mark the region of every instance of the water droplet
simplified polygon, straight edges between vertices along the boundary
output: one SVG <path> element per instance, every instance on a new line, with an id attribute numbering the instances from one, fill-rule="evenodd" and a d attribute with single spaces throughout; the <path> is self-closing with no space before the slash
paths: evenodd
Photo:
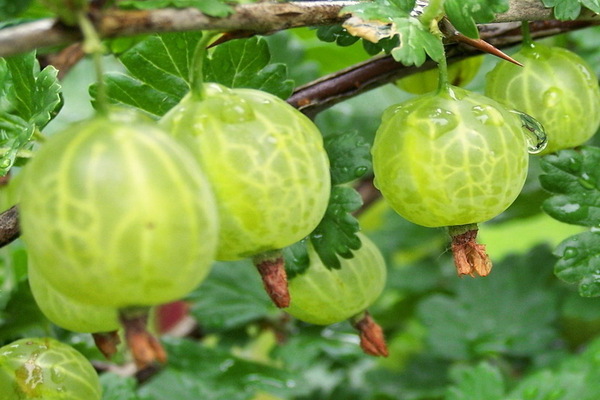
<path id="1" fill-rule="evenodd" d="M 222 109 L 221 107 L 220 115 L 223 121 L 230 123 L 239 123 L 246 122 L 250 120 L 254 119 L 254 113 L 251 107 L 244 100 L 240 99 L 235 99 L 235 101 L 228 101 L 224 102 Z"/>
<path id="2" fill-rule="evenodd" d="M 361 167 L 357 167 L 354 171 L 354 177 L 359 178 L 365 174 L 367 172 L 368 168 L 364 166 L 359 166 Z"/>
<path id="3" fill-rule="evenodd" d="M 426 124 L 431 123 L 435 126 L 433 130 L 427 129 L 435 135 L 434 138 L 438 138 L 455 129 L 458 125 L 458 121 L 455 114 L 448 110 L 437 107 L 427 107 L 417 110 L 409 115 L 407 122 L 410 125 L 421 129 Z"/>
<path id="4" fill-rule="evenodd" d="M 565 213 L 572 213 L 580 209 L 580 205 L 579 204 L 570 203 L 557 207 L 556 208 Z"/>
<path id="5" fill-rule="evenodd" d="M 56 368 L 51 368 L 50 371 L 50 377 L 53 382 L 58 384 L 64 381 L 65 379 L 65 375 L 63 372 Z"/>
<path id="6" fill-rule="evenodd" d="M 511 113 L 517 114 L 521 121 L 523 129 L 526 134 L 526 138 L 528 147 L 528 152 L 531 154 L 537 154 L 543 151 L 547 145 L 547 136 L 544 127 L 534 118 L 527 114 L 517 110 L 510 110 Z"/>
<path id="7" fill-rule="evenodd" d="M 485 125 L 501 126 L 505 123 L 501 113 L 494 107 L 490 105 L 477 105 L 472 108 L 472 112 L 476 120 L 480 122 Z"/>
<path id="8" fill-rule="evenodd" d="M 11 166 L 11 160 L 7 158 L 4 158 L 0 163 L 0 168 L 5 169 Z"/>
<path id="9" fill-rule="evenodd" d="M 568 247 L 564 250 L 562 258 L 563 257 L 566 260 L 572 259 L 578 256 L 579 255 L 579 251 L 576 248 L 572 247 Z"/>
<path id="10" fill-rule="evenodd" d="M 546 90 L 543 94 L 543 103 L 544 107 L 549 108 L 555 107 L 561 100 L 563 93 L 561 89 L 554 87 L 549 88 L 551 89 Z"/>

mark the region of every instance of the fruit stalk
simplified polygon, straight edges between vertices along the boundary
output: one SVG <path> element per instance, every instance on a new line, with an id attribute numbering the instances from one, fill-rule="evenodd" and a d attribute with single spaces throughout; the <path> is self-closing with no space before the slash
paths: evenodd
<path id="1" fill-rule="evenodd" d="M 121 343 L 120 338 L 117 331 L 113 331 L 109 332 L 105 332 L 91 333 L 97 348 L 107 359 L 111 359 L 113 355 L 117 354 L 117 346 Z"/>
<path id="2" fill-rule="evenodd" d="M 490 272 L 492 268 L 492 263 L 485 249 L 485 245 L 479 244 L 476 240 L 478 229 L 477 224 L 464 225 L 448 227 L 448 231 L 452 239 L 452 243 L 451 247 L 453 252 L 454 262 L 459 276 L 468 275 L 475 277 L 476 274 L 482 277 L 487 276 Z"/>
<path id="3" fill-rule="evenodd" d="M 360 345 L 364 353 L 370 355 L 387 357 L 389 354 L 382 328 L 376 323 L 368 312 L 367 310 L 350 319 L 353 327 L 359 331 Z"/>
<path id="4" fill-rule="evenodd" d="M 283 254 L 280 250 L 276 250 L 259 254 L 253 257 L 253 262 L 261 276 L 265 289 L 267 293 L 275 305 L 279 308 L 285 308 L 289 306 L 290 302 L 290 297 L 288 289 L 287 275 L 285 269 Z"/>

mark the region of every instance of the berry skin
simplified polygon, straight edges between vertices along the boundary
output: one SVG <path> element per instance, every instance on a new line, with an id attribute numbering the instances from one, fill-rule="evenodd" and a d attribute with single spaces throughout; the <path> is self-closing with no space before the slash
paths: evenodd
<path id="1" fill-rule="evenodd" d="M 75 125 L 50 137 L 34 158 L 26 167 L 20 196 L 21 226 L 31 259 L 44 278 L 63 294 L 81 302 L 115 308 L 155 305 L 179 299 L 197 286 L 207 274 L 215 255 L 218 224 L 213 196 L 208 183 L 190 154 L 152 122 L 127 113 L 117 112 L 108 117 L 100 115 Z"/>
<path id="2" fill-rule="evenodd" d="M 236 260 L 285 247 L 304 238 L 318 225 L 326 210 L 330 192 L 329 163 L 319 130 L 309 119 L 279 98 L 267 93 L 251 89 L 230 89 L 210 82 L 204 86 L 204 97 L 199 99 L 190 94 L 164 116 L 161 122 L 163 127 L 196 152 L 198 161 L 210 180 L 217 198 L 221 227 L 217 260 Z"/>
<path id="3" fill-rule="evenodd" d="M 525 66 L 520 67 L 504 62 L 499 62 L 486 78 L 485 94 L 490 97 L 511 107 L 531 115 L 543 125 L 548 137 L 548 145 L 541 154 L 551 153 L 561 149 L 571 148 L 582 144 L 595 134 L 600 124 L 600 89 L 594 71 L 583 59 L 576 54 L 563 48 L 550 47 L 537 43 L 523 48 L 513 56 Z"/>
<path id="4" fill-rule="evenodd" d="M 526 138 L 522 130 L 520 118 L 492 99 L 451 85 L 447 90 L 428 94 L 391 107 L 385 111 L 372 149 L 375 184 L 394 210 L 411 222 L 428 227 L 436 227 L 471 224 L 489 220 L 504 211 L 514 200 L 522 189 L 528 169 L 528 156 Z"/>
<path id="5" fill-rule="evenodd" d="M 291 305 L 285 311 L 300 320 L 317 325 L 328 325 L 346 320 L 366 310 L 379 296 L 384 288 L 387 274 L 385 262 L 377 246 L 363 234 L 359 234 L 362 244 L 360 248 L 354 252 L 354 257 L 350 259 L 341 259 L 341 269 L 329 269 L 324 265 L 311 245 L 309 247 L 310 266 L 306 272 L 292 278 L 289 282 L 289 288 L 291 299 Z"/>
<path id="6" fill-rule="evenodd" d="M 23 400 L 32 399 L 55 400 L 100 400 L 102 396 L 100 384 L 97 373 L 86 358 L 73 348 L 52 338 L 26 338 L 14 342 L 0 348 L 0 400 Z"/>

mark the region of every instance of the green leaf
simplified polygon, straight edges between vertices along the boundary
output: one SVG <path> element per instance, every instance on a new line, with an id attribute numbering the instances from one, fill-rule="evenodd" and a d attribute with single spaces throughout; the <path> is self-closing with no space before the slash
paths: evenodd
<path id="1" fill-rule="evenodd" d="M 340 25 L 334 25 L 330 26 L 322 26 L 317 29 L 317 37 L 321 40 L 325 42 L 334 42 L 340 46 L 349 46 L 359 40 L 359 37 L 353 36 L 344 28 Z"/>
<path id="2" fill-rule="evenodd" d="M 375 1 L 363 2 L 358 4 L 345 7 L 341 10 L 341 13 L 349 13 L 366 21 L 389 21 L 390 18 L 399 17 L 407 17 L 412 9 L 415 1 L 402 1 L 374 0 Z"/>
<path id="3" fill-rule="evenodd" d="M 340 133 L 326 136 L 324 140 L 324 144 L 330 160 L 331 177 L 333 185 L 343 184 L 362 177 L 365 173 L 371 169 L 370 145 L 357 131 L 349 133 Z"/>
<path id="4" fill-rule="evenodd" d="M 179 102 L 189 90 L 190 70 L 196 45 L 201 35 L 197 32 L 181 32 L 153 35 L 138 43 L 121 54 L 119 58 L 126 68 L 129 74 L 112 72 L 105 75 L 109 99 L 112 103 L 139 108 L 155 118 L 159 118 Z M 268 91 L 281 97 L 287 97 L 293 89 L 293 81 L 286 79 L 286 67 L 282 64 L 269 64 L 270 56 L 268 46 L 263 39 L 254 38 L 226 43 L 215 48 L 213 56 L 204 63 L 205 80 L 223 84 L 229 87 L 244 87 Z M 93 99 L 96 95 L 96 87 L 94 84 L 90 89 Z"/>
<path id="5" fill-rule="evenodd" d="M 586 297 L 595 297 L 600 296 L 600 232 L 594 231 L 589 231 L 570 237 L 557 246 L 555 253 L 560 258 L 555 266 L 555 273 L 557 277 L 568 283 L 577 284 L 580 295 Z"/>
<path id="6" fill-rule="evenodd" d="M 548 282 L 552 272 L 542 267 L 552 265 L 554 259 L 546 247 L 537 247 L 525 256 L 511 256 L 496 264 L 490 275 L 484 279 L 462 279 L 457 281 L 455 292 L 451 295 L 434 294 L 419 305 L 419 315 L 426 326 L 431 327 L 428 338 L 433 353 L 449 359 L 459 360 L 470 359 L 492 354 L 502 354 L 523 357 L 535 355 L 549 348 L 557 336 L 555 325 L 557 317 L 557 300 L 556 293 L 548 289 Z"/>
<path id="7" fill-rule="evenodd" d="M 554 7 L 554 16 L 560 20 L 575 20 L 580 14 L 582 5 L 597 13 L 600 13 L 600 2 L 597 0 L 543 0 L 544 5 L 547 7 Z"/>
<path id="8" fill-rule="evenodd" d="M 285 99 L 293 92 L 294 82 L 287 78 L 287 67 L 283 64 L 269 64 L 271 57 L 267 43 L 263 38 L 253 37 L 248 39 L 231 41 L 218 46 L 212 55 L 210 61 L 205 66 L 205 78 L 207 82 L 216 82 L 231 88 L 251 88 L 265 91 Z"/>
<path id="9" fill-rule="evenodd" d="M 155 9 L 171 7 L 174 8 L 184 8 L 193 7 L 208 15 L 215 17 L 224 17 L 232 13 L 234 10 L 223 1 L 217 0 L 128 0 L 118 2 L 120 8 L 129 9 Z"/>
<path id="10" fill-rule="evenodd" d="M 479 35 L 476 24 L 492 22 L 495 18 L 495 14 L 505 12 L 509 9 L 509 4 L 508 0 L 446 0 L 444 4 L 445 11 L 449 19 L 458 30 L 465 35 L 472 38 L 478 38 Z"/>
<path id="11" fill-rule="evenodd" d="M 179 102 L 184 95 L 189 91 L 189 83 L 190 68 L 197 41 L 202 37 L 199 32 L 185 32 L 183 33 L 168 33 L 150 36 L 121 54 L 119 58 L 128 71 L 130 75 L 119 73 L 109 73 L 105 75 L 108 95 L 111 102 L 136 107 L 156 117 L 160 117 Z M 96 90 L 94 85 L 91 90 L 93 98 Z"/>
<path id="12" fill-rule="evenodd" d="M 447 400 L 503 400 L 505 391 L 503 377 L 497 367 L 493 366 L 486 362 L 482 362 L 476 366 L 468 368 L 460 366 L 450 371 L 454 384 L 448 390 L 444 399 Z"/>
<path id="13" fill-rule="evenodd" d="M 285 262 L 285 267 L 288 280 L 291 279 L 296 275 L 301 274 L 309 267 L 310 262 L 306 240 L 308 239 L 304 239 L 290 246 L 286 247 L 283 251 Z"/>
<path id="14" fill-rule="evenodd" d="M 219 262 L 214 265 L 208 278 L 193 292 L 187 298 L 191 303 L 191 313 L 201 324 L 205 328 L 211 330 L 228 330 L 244 326 L 250 322 L 269 317 L 276 311 L 264 290 L 259 275 L 251 262 L 245 260 L 236 262 Z"/>
<path id="15" fill-rule="evenodd" d="M 430 32 L 428 28 L 421 24 L 419 19 L 410 17 L 412 18 L 400 18 L 394 19 L 394 23 L 399 36 L 400 43 L 398 47 L 394 48 L 391 53 L 395 60 L 407 66 L 411 65 L 420 66 L 426 61 L 426 54 L 438 63 L 444 55 L 442 40 Z"/>
<path id="16" fill-rule="evenodd" d="M 136 393 L 136 388 L 137 384 L 134 378 L 120 376 L 110 372 L 107 372 L 100 375 L 100 382 L 102 387 L 103 395 L 102 400 L 140 400 Z"/>
<path id="17" fill-rule="evenodd" d="M 563 222 L 592 227 L 600 225 L 600 171 L 597 167 L 600 162 L 600 148 L 587 146 L 577 150 L 563 150 L 554 155 L 545 156 L 540 163 L 545 174 L 540 176 L 542 187 L 554 195 L 543 202 L 543 210 L 552 217 Z"/>
<path id="18" fill-rule="evenodd" d="M 355 235 L 359 230 L 359 225 L 357 220 L 350 214 L 362 205 L 362 200 L 359 194 L 353 188 L 341 186 L 333 186 L 327 210 L 323 219 L 314 231 L 311 233 L 310 238 L 315 250 L 325 265 L 329 268 L 339 269 L 341 265 L 337 255 L 350 259 L 353 255 L 351 250 L 356 250 L 360 248 L 361 244 L 360 239 Z"/>
<path id="19" fill-rule="evenodd" d="M 21 0 L 17 1 L 13 0 L 0 0 L 0 20 L 3 20 L 13 18 L 17 16 L 27 9 L 34 0 Z"/>

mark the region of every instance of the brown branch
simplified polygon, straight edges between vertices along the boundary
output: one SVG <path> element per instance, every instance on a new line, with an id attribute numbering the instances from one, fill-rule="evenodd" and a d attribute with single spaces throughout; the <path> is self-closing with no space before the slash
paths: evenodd
<path id="1" fill-rule="evenodd" d="M 18 207 L 14 206 L 0 214 L 0 248 L 8 244 L 17 239 L 20 235 L 19 217 L 17 208 Z"/>
<path id="2" fill-rule="evenodd" d="M 405 66 L 393 60 L 391 56 L 377 57 L 326 76 L 296 89 L 292 95 L 287 101 L 311 118 L 320 112 L 342 101 L 419 71 L 429 70 L 436 67 L 436 63 L 429 60 L 419 67 L 411 66 Z M 506 48 L 522 42 L 520 23 L 509 23 L 507 24 L 493 24 L 481 26 L 481 38 L 499 48 Z M 531 33 L 533 38 L 541 38 L 595 25 L 599 25 L 600 21 L 538 21 L 531 23 Z M 448 63 L 452 63 L 469 56 L 480 54 L 476 49 L 462 45 L 449 45 L 447 49 Z"/>

